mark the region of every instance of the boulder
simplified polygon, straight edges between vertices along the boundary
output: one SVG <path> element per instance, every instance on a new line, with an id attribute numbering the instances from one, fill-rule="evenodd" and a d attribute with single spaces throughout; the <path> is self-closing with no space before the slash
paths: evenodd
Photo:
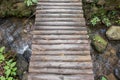
<path id="1" fill-rule="evenodd" d="M 92 38 L 92 44 L 98 52 L 102 52 L 106 49 L 108 42 L 99 35 L 94 35 Z"/>
<path id="2" fill-rule="evenodd" d="M 112 26 L 107 30 L 106 35 L 110 40 L 120 40 L 120 26 Z"/>

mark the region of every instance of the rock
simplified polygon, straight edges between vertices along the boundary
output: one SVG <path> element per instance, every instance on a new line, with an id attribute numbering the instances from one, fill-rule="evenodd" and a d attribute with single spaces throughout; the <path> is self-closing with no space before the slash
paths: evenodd
<path id="1" fill-rule="evenodd" d="M 110 73 L 110 74 L 106 76 L 107 80 L 117 80 L 113 73 Z"/>
<path id="2" fill-rule="evenodd" d="M 117 62 L 118 63 L 117 50 L 113 47 L 110 45 L 108 45 L 105 52 L 104 53 L 103 57 L 108 61 L 110 65 L 115 66 L 116 66 Z"/>
<path id="3" fill-rule="evenodd" d="M 12 0 L 9 0 L 5 1 L 7 0 L 2 0 L 0 4 L 0 17 L 7 17 L 11 16 L 22 17 L 29 17 L 33 12 L 34 14 L 35 8 L 35 6 L 33 6 L 27 7 L 24 2 L 23 0 L 14 0 L 10 1 Z"/>
<path id="4" fill-rule="evenodd" d="M 110 40 L 120 40 L 120 26 L 112 26 L 107 30 L 106 35 Z"/>
<path id="5" fill-rule="evenodd" d="M 108 42 L 99 35 L 94 35 L 92 39 L 92 44 L 98 52 L 102 52 L 106 49 Z"/>
<path id="6" fill-rule="evenodd" d="M 32 52 L 29 48 L 29 50 L 26 50 L 23 55 L 23 56 L 26 60 L 28 63 L 30 61 L 30 57 Z"/>
<path id="7" fill-rule="evenodd" d="M 120 80 L 120 68 L 116 68 L 114 71 L 115 76 Z"/>
<path id="8" fill-rule="evenodd" d="M 102 6 L 103 5 L 105 4 L 105 0 L 99 0 L 97 4 Z"/>
<path id="9" fill-rule="evenodd" d="M 19 75 L 20 80 L 22 79 L 22 77 L 23 73 L 27 71 L 28 69 L 28 63 L 25 59 L 21 54 L 17 54 L 17 69 L 18 67 L 17 72 L 18 77 Z"/>

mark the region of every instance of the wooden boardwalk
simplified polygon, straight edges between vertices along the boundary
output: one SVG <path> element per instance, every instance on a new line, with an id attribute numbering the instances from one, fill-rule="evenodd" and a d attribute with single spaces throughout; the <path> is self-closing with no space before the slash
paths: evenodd
<path id="1" fill-rule="evenodd" d="M 35 29 L 33 32 L 32 50 L 33 52 L 31 58 L 29 69 L 29 73 L 28 80 L 94 80 L 93 69 L 92 71 L 93 65 L 92 67 L 92 62 L 90 54 L 90 44 L 88 39 L 87 30 L 85 23 L 85 20 L 83 15 L 82 4 L 82 0 L 39 0 L 37 6 L 36 10 Z"/>

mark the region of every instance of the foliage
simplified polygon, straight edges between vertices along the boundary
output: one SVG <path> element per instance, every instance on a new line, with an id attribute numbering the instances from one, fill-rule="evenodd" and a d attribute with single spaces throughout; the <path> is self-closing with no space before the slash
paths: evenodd
<path id="1" fill-rule="evenodd" d="M 108 80 L 104 77 L 102 77 L 101 80 Z"/>
<path id="2" fill-rule="evenodd" d="M 106 17 L 105 16 L 102 20 L 102 21 L 107 27 L 111 25 L 111 24 L 110 20 Z"/>
<path id="3" fill-rule="evenodd" d="M 36 0 L 25 0 L 24 3 L 28 6 L 34 5 L 32 4 L 39 2 Z"/>
<path id="4" fill-rule="evenodd" d="M 16 66 L 16 61 L 15 63 L 13 59 L 9 59 L 7 60 L 4 55 L 4 53 L 5 47 L 1 47 L 3 48 L 0 48 L 0 63 L 4 63 L 3 70 L 4 68 L 4 72 L 2 73 L 4 73 L 0 78 L 0 80 L 17 80 L 15 79 L 17 67 Z"/>
<path id="5" fill-rule="evenodd" d="M 119 20 L 115 21 L 116 23 L 120 25 L 120 18 Z"/>
<path id="6" fill-rule="evenodd" d="M 100 20 L 96 15 L 95 17 L 90 20 L 92 21 L 90 21 L 93 26 L 94 26 L 101 21 Z"/>

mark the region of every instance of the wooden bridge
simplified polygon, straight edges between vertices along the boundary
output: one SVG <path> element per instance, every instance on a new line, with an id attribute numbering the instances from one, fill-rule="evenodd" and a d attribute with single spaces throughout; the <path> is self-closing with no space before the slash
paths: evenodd
<path id="1" fill-rule="evenodd" d="M 94 80 L 93 69 L 92 71 L 93 65 L 92 67 L 92 62 L 90 54 L 90 44 L 88 38 L 87 29 L 85 24 L 85 20 L 83 15 L 82 4 L 82 0 L 39 0 L 37 6 L 36 10 L 35 29 L 33 32 L 32 50 L 33 52 L 31 58 L 29 69 L 29 73 L 28 80 Z"/>

